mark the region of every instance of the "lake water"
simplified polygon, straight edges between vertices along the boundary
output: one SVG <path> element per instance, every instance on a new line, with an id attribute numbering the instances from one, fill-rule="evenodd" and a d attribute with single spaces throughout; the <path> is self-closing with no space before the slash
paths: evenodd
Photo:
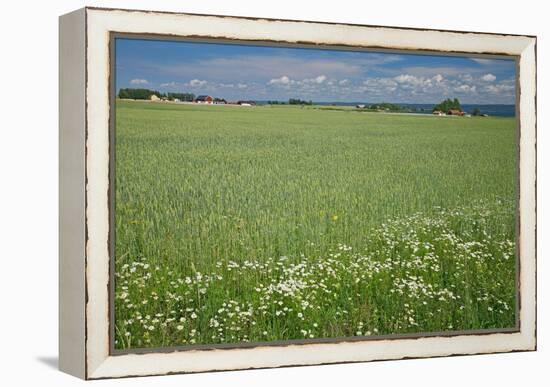
<path id="1" fill-rule="evenodd" d="M 476 107 L 483 113 L 481 114 L 487 114 L 490 116 L 513 117 L 515 116 L 515 105 L 497 105 L 469 104 L 461 104 L 463 110 L 468 113 L 472 113 Z M 424 109 L 430 112 L 434 106 L 433 104 L 398 104 L 402 106 L 411 108 Z"/>
<path id="2" fill-rule="evenodd" d="M 487 114 L 490 116 L 511 117 L 515 117 L 515 105 L 495 104 L 462 104 L 462 109 L 468 113 L 472 113 L 476 107 L 480 110 L 482 114 Z M 420 109 L 424 109 L 425 112 L 430 114 L 435 104 L 410 104 L 400 103 L 396 104 L 410 109 L 415 108 L 421 113 Z M 349 102 L 345 103 L 339 102 L 315 102 L 315 104 L 324 105 L 354 106 L 358 104 L 362 104 L 371 105 L 371 103 L 357 102 Z"/>

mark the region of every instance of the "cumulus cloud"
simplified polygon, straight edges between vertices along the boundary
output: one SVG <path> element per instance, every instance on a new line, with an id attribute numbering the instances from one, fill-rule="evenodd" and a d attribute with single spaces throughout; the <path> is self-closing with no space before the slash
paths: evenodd
<path id="1" fill-rule="evenodd" d="M 290 79 L 288 76 L 284 75 L 279 78 L 272 79 L 267 83 L 270 85 L 276 85 L 280 84 L 285 85 L 289 84 L 291 80 Z"/>
<path id="2" fill-rule="evenodd" d="M 435 103 L 445 98 L 459 97 L 462 103 L 513 103 L 515 92 L 515 81 L 513 77 L 499 79 L 492 73 L 486 71 L 474 73 L 465 72 L 454 75 L 443 74 L 439 72 L 425 73 L 427 75 L 417 75 L 405 72 L 397 75 L 391 73 L 386 75 L 337 78 L 323 74 L 300 78 L 292 77 L 287 74 L 271 79 L 267 78 L 260 82 L 236 80 L 230 83 L 226 81 L 204 80 L 196 78 L 184 83 L 173 81 L 160 84 L 161 89 L 188 91 L 196 89 L 220 97 L 230 98 L 273 99 L 300 98 L 320 101 L 329 100 L 344 100 L 374 102 L 382 101 Z"/>
<path id="3" fill-rule="evenodd" d="M 454 89 L 454 91 L 458 92 L 467 93 L 472 93 L 476 91 L 476 87 L 475 85 L 461 84 L 463 85 L 456 86 Z"/>
<path id="4" fill-rule="evenodd" d="M 403 85 L 418 86 L 432 86 L 433 83 L 440 83 L 444 81 L 444 77 L 440 74 L 437 74 L 431 77 L 417 76 L 412 75 L 408 74 L 401 74 L 392 78 L 393 80 L 399 84 Z"/>
<path id="5" fill-rule="evenodd" d="M 394 77 L 393 79 L 397 82 L 401 84 L 405 83 L 412 84 L 417 84 L 421 81 L 420 80 L 418 77 L 408 74 L 401 74 L 399 75 Z"/>
<path id="6" fill-rule="evenodd" d="M 320 75 L 315 78 L 315 82 L 320 84 L 321 83 L 322 83 L 328 78 L 324 75 Z"/>
<path id="7" fill-rule="evenodd" d="M 132 79 L 130 82 L 130 84 L 135 85 L 146 85 L 150 83 L 145 79 Z"/>
<path id="8" fill-rule="evenodd" d="M 481 77 L 481 80 L 488 82 L 492 82 L 496 80 L 496 76 L 490 73 L 487 73 Z"/>
<path id="9" fill-rule="evenodd" d="M 206 85 L 207 81 L 205 80 L 194 79 L 190 81 L 189 82 L 189 86 L 194 87 L 201 87 L 205 85 Z"/>
<path id="10" fill-rule="evenodd" d="M 489 85 L 484 89 L 490 93 L 495 94 L 510 93 L 514 91 L 515 90 L 515 86 L 511 84 L 503 83 L 495 85 Z"/>
<path id="11" fill-rule="evenodd" d="M 322 84 L 327 80 L 327 76 L 323 75 L 318 76 L 313 78 L 306 78 L 301 80 L 291 79 L 289 76 L 285 75 L 278 78 L 274 78 L 267 82 L 268 85 L 279 85 L 286 86 L 290 85 L 305 86 L 309 86 L 312 84 L 318 84 L 318 85 Z"/>

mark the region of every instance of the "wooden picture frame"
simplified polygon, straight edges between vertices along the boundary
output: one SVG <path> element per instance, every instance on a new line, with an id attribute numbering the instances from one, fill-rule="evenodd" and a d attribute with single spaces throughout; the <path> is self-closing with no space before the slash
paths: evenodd
<path id="1" fill-rule="evenodd" d="M 339 24 L 302 21 L 259 19 L 236 17 L 96 8 L 84 8 L 60 17 L 60 286 L 59 338 L 60 370 L 84 379 L 93 379 L 291 366 L 520 351 L 536 350 L 536 37 L 501 34 Z M 359 340 L 345 339 L 222 347 L 118 352 L 113 347 L 113 288 L 112 229 L 112 199 L 113 171 L 111 163 L 113 149 L 111 101 L 113 97 L 112 72 L 112 38 L 117 34 L 156 37 L 166 39 L 193 39 L 213 41 L 233 41 L 272 45 L 331 47 L 362 50 L 410 51 L 451 55 L 469 55 L 484 58 L 503 56 L 517 58 L 517 102 L 519 186 L 518 205 L 518 319 L 516 328 L 507 330 L 421 335 L 396 335 Z"/>

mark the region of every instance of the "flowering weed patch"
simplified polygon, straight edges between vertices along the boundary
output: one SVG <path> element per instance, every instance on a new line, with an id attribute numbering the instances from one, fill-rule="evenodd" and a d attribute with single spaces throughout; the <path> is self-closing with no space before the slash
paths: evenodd
<path id="1" fill-rule="evenodd" d="M 186 277 L 172 267 L 155 266 L 145 257 L 137 257 L 130 263 L 121 263 L 117 269 L 116 320 L 117 345 L 121 348 L 179 345 L 201 343 L 230 343 L 312 338 L 354 336 L 512 327 L 515 323 L 515 244 L 505 227 L 495 234 L 493 225 L 509 220 L 509 208 L 501 203 L 449 210 L 439 209 L 429 217 L 419 213 L 402 219 L 392 220 L 371 231 L 366 244 L 358 249 L 341 244 L 325 256 L 267 258 L 263 260 L 219 261 L 210 273 L 193 272 Z"/>

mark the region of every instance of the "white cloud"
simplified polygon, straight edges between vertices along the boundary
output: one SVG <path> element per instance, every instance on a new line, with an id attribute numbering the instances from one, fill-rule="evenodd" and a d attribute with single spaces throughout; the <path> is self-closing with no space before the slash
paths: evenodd
<path id="1" fill-rule="evenodd" d="M 315 82 L 319 84 L 324 82 L 327 78 L 325 75 L 320 75 L 315 78 Z"/>
<path id="2" fill-rule="evenodd" d="M 194 87 L 201 87 L 203 86 L 208 82 L 205 80 L 194 79 L 188 82 L 189 86 Z"/>
<path id="3" fill-rule="evenodd" d="M 393 78 L 397 83 L 401 84 L 418 85 L 423 83 L 426 82 L 426 79 L 412 75 L 408 74 L 401 74 Z"/>
<path id="4" fill-rule="evenodd" d="M 402 85 L 404 88 L 416 86 L 420 86 L 429 87 L 433 86 L 433 83 L 441 83 L 444 81 L 444 77 L 440 74 L 438 74 L 430 78 L 428 78 L 421 76 L 416 76 L 408 74 L 403 74 L 393 77 L 394 81 Z"/>
<path id="5" fill-rule="evenodd" d="M 150 83 L 145 79 L 132 79 L 130 82 L 130 84 L 135 85 L 146 85 Z"/>
<path id="6" fill-rule="evenodd" d="M 312 78 L 306 78 L 301 80 L 293 79 L 285 75 L 278 78 L 271 79 L 267 83 L 267 85 L 273 85 L 282 86 L 287 88 L 291 85 L 297 87 L 306 88 L 310 89 L 317 86 L 325 85 L 329 85 L 334 84 L 329 81 L 325 82 L 327 79 L 327 77 L 323 75 Z"/>
<path id="7" fill-rule="evenodd" d="M 515 90 L 515 85 L 511 84 L 503 83 L 495 85 L 489 85 L 484 89 L 490 93 L 495 94 L 499 94 L 503 93 L 508 94 Z"/>
<path id="8" fill-rule="evenodd" d="M 459 92 L 468 93 L 472 93 L 476 92 L 476 87 L 475 85 L 473 86 L 465 84 L 463 84 L 454 88 L 454 91 Z"/>
<path id="9" fill-rule="evenodd" d="M 492 82 L 496 80 L 496 76 L 490 73 L 486 74 L 481 77 L 481 80 L 488 82 Z"/>
<path id="10" fill-rule="evenodd" d="M 341 80 L 337 83 L 342 86 L 349 84 L 349 80 L 347 79 L 342 79 L 344 80 Z"/>
<path id="11" fill-rule="evenodd" d="M 169 82 L 160 84 L 160 87 L 163 88 L 174 88 L 179 86 L 179 84 L 177 82 L 173 81 L 171 82 Z"/>
<path id="12" fill-rule="evenodd" d="M 244 83 L 238 83 L 237 86 L 239 89 L 244 89 L 248 87 L 248 85 Z"/>
<path id="13" fill-rule="evenodd" d="M 272 79 L 267 83 L 270 85 L 276 85 L 280 84 L 285 85 L 289 84 L 291 81 L 289 77 L 285 75 L 278 78 Z"/>

